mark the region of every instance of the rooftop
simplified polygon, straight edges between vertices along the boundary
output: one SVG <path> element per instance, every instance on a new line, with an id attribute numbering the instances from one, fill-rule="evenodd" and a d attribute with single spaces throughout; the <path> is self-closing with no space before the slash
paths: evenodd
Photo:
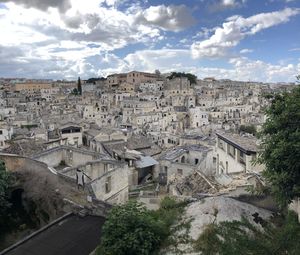
<path id="1" fill-rule="evenodd" d="M 0 254 L 3 255 L 54 255 L 64 255 L 68 254 L 77 255 L 88 255 L 96 248 L 100 241 L 101 233 L 101 228 L 104 223 L 104 218 L 95 216 L 87 216 L 82 218 L 75 215 L 71 215 L 56 222 L 52 225 L 42 231 L 38 232 L 15 247 L 7 251 Z"/>
<path id="2" fill-rule="evenodd" d="M 223 140 L 228 143 L 238 147 L 243 151 L 246 153 L 256 152 L 258 150 L 257 139 L 253 136 L 247 135 L 249 136 L 242 136 L 238 134 L 231 133 L 217 132 L 216 135 Z"/>
<path id="3" fill-rule="evenodd" d="M 201 145 L 184 145 L 182 146 L 178 146 L 169 150 L 163 154 L 160 158 L 160 159 L 173 160 L 177 158 L 185 153 L 189 151 L 206 151 L 211 150 L 211 149 L 205 146 Z"/>

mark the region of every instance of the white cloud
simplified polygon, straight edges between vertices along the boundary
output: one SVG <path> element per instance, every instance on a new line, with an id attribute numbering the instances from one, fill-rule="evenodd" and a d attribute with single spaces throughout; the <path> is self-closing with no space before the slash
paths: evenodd
<path id="1" fill-rule="evenodd" d="M 96 0 L 80 1 L 76 0 L 48 1 L 27 0 L 5 1 L 0 1 L 5 3 L 5 8 L 0 8 L 0 22 L 1 32 L 6 35 L 0 37 L 0 43 L 1 51 L 6 52 L 6 58 L 1 60 L 0 74 L 5 75 L 13 74 L 26 77 L 76 77 L 80 75 L 104 75 L 113 71 L 128 70 L 128 62 L 123 60 L 108 52 L 125 47 L 130 44 L 142 43 L 150 48 L 158 41 L 164 38 L 164 30 L 179 31 L 190 25 L 194 22 L 189 9 L 185 5 L 157 6 L 151 6 L 144 10 L 137 4 L 134 8 L 130 8 L 125 11 L 118 10 L 114 6 L 125 0 Z M 64 5 L 68 7 L 62 12 Z M 104 61 L 105 59 L 112 62 Z"/>
<path id="2" fill-rule="evenodd" d="M 222 0 L 221 3 L 222 5 L 227 6 L 235 6 L 237 4 L 235 0 Z"/>
<path id="3" fill-rule="evenodd" d="M 168 6 L 162 5 L 152 6 L 145 10 L 139 11 L 136 17 L 136 22 L 149 25 L 153 25 L 165 30 L 175 31 L 176 32 L 184 29 L 192 25 L 196 22 L 192 15 L 191 11 L 184 5 L 177 5 L 179 6 L 173 5 Z"/>
<path id="4" fill-rule="evenodd" d="M 253 49 L 246 49 L 248 48 L 240 50 L 240 54 L 245 54 L 254 52 L 253 51 Z"/>
<path id="5" fill-rule="evenodd" d="M 23 6 L 26 8 L 36 8 L 44 11 L 49 10 L 47 9 L 51 7 L 54 8 L 58 8 L 61 12 L 65 12 L 67 10 L 71 7 L 70 1 L 68 0 L 0 0 L 0 4 L 1 2 L 4 3 L 11 2 L 22 5 Z"/>
<path id="6" fill-rule="evenodd" d="M 208 10 L 211 12 L 216 12 L 223 11 L 229 9 L 233 9 L 243 7 L 247 1 L 245 0 L 218 0 L 214 1 L 208 5 Z"/>
<path id="7" fill-rule="evenodd" d="M 0 38 L 0 44 L 4 45 L 17 45 L 29 43 L 53 41 L 73 40 L 79 42 L 97 43 L 101 46 L 101 50 L 112 50 L 124 47 L 129 44 L 139 42 L 148 43 L 162 39 L 161 29 L 158 26 L 136 23 L 136 13 L 125 13 L 113 8 L 107 8 L 99 5 L 99 1 L 94 0 L 90 0 L 86 3 L 79 1 L 72 0 L 72 7 L 66 13 L 62 14 L 55 9 L 50 9 L 46 12 L 34 8 L 26 9 L 23 6 L 12 3 L 7 3 L 6 8 L 0 9 L 0 25 L 5 35 Z"/>
<path id="8" fill-rule="evenodd" d="M 239 42 L 247 36 L 256 34 L 262 30 L 283 23 L 288 22 L 292 16 L 294 16 L 300 13 L 300 9 L 296 9 L 286 8 L 286 9 L 279 11 L 267 13 L 263 13 L 251 16 L 247 18 L 243 18 L 242 16 L 233 16 L 227 19 L 226 23 L 223 23 L 222 27 L 217 27 L 214 33 L 211 37 L 206 40 L 193 43 L 191 48 L 193 56 L 196 58 L 208 57 L 213 58 L 225 56 L 229 50 L 239 44 Z"/>
<path id="9" fill-rule="evenodd" d="M 166 30 L 176 32 L 186 28 L 195 22 L 190 10 L 185 5 L 155 6 L 144 9 L 138 4 L 124 11 L 115 8 L 122 0 L 94 0 L 80 1 L 76 0 L 64 1 L 72 4 L 65 12 L 61 12 L 60 2 L 56 1 L 46 5 L 32 1 L 19 1 L 5 3 L 5 8 L 0 9 L 0 25 L 3 36 L 0 37 L 0 74 L 7 76 L 17 76 L 43 78 L 75 78 L 79 76 L 86 78 L 93 76 L 105 76 L 112 73 L 129 71 L 133 69 L 148 71 L 159 69 L 163 72 L 177 71 L 193 72 L 202 78 L 206 76 L 212 76 L 231 79 L 272 81 L 292 79 L 299 71 L 299 65 L 289 65 L 283 62 L 277 65 L 243 58 L 230 59 L 229 68 L 209 68 L 197 58 L 192 58 L 191 51 L 194 57 L 200 57 L 204 56 L 213 57 L 220 56 L 236 45 L 244 38 L 271 26 L 288 21 L 290 17 L 299 13 L 298 9 L 288 9 L 278 12 L 257 15 L 247 18 L 236 16 L 229 18 L 222 27 L 211 29 L 203 29 L 193 40 L 203 36 L 208 39 L 194 43 L 192 49 L 170 49 L 169 46 L 178 47 L 172 40 L 164 42 L 167 48 L 156 50 L 151 50 L 159 40 L 168 39 Z M 129 54 L 122 59 L 111 52 L 134 43 L 141 43 L 149 49 L 138 51 Z M 243 49 L 241 53 L 247 53 L 248 49 Z M 190 43 L 182 39 L 181 43 Z M 226 4 L 232 4 L 228 0 Z"/>
<path id="10" fill-rule="evenodd" d="M 189 50 L 175 49 L 161 49 L 159 50 L 148 50 L 138 51 L 134 53 L 128 54 L 124 59 L 127 63 L 129 69 L 133 70 L 134 69 L 148 71 L 153 71 L 156 69 L 160 69 L 166 71 L 174 70 L 178 67 L 178 63 L 181 63 L 182 66 L 188 63 L 190 59 L 190 54 Z"/>
<path id="11" fill-rule="evenodd" d="M 300 47 L 298 48 L 293 48 L 288 50 L 292 52 L 293 51 L 300 51 Z"/>
<path id="12" fill-rule="evenodd" d="M 143 50 L 134 52 L 122 58 L 110 53 L 97 52 L 97 48 L 91 49 L 80 43 L 69 41 L 64 41 L 60 44 L 48 45 L 44 47 L 33 50 L 28 46 L 20 46 L 2 47 L 0 44 L 0 73 L 12 77 L 17 75 L 21 77 L 58 78 L 64 78 L 75 79 L 79 76 L 86 78 L 98 76 L 106 76 L 113 73 L 125 72 L 133 70 L 147 71 L 152 72 L 158 68 L 161 72 L 181 71 L 194 73 L 200 78 L 212 76 L 218 79 L 230 79 L 235 80 L 273 82 L 282 81 L 286 82 L 291 81 L 295 81 L 295 76 L 300 73 L 300 58 L 298 64 L 290 64 L 283 61 L 278 64 L 273 64 L 258 60 L 252 60 L 245 57 L 231 58 L 228 62 L 228 67 L 224 68 L 219 66 L 218 62 L 215 62 L 215 67 L 206 67 L 206 62 L 200 62 L 192 57 L 189 50 L 175 49 Z"/>
<path id="13" fill-rule="evenodd" d="M 252 81 L 275 82 L 281 81 L 286 82 L 295 81 L 295 76 L 300 73 L 300 59 L 297 65 L 283 63 L 277 64 L 273 64 L 258 60 L 254 60 L 244 57 L 233 58 L 228 61 L 229 68 L 218 67 L 218 62 L 214 68 L 209 67 L 205 67 L 205 63 L 200 64 L 198 60 L 192 59 L 189 50 L 169 49 L 163 49 L 161 50 L 149 50 L 139 51 L 127 55 L 124 59 L 125 64 L 122 65 L 127 67 L 128 70 L 134 70 L 153 71 L 158 68 L 162 72 L 170 72 L 176 70 L 178 71 L 191 72 L 195 74 L 200 78 L 212 76 L 218 79 L 228 79 L 246 81 Z"/>
<path id="14" fill-rule="evenodd" d="M 234 58 L 229 61 L 235 68 L 236 76 L 243 80 L 271 82 L 282 81 L 286 82 L 291 81 L 295 81 L 295 77 L 300 71 L 300 61 L 298 65 L 288 64 L 285 65 L 281 64 L 276 65 L 268 63 L 258 60 L 251 60 L 244 57 Z"/>

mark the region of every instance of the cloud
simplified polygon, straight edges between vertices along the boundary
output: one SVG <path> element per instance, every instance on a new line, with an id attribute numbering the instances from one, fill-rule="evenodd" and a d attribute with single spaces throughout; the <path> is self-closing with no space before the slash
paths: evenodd
<path id="1" fill-rule="evenodd" d="M 69 41 L 64 41 L 57 44 L 49 45 L 42 47 L 38 47 L 34 50 L 31 49 L 31 45 L 15 46 L 0 46 L 0 73 L 6 77 L 44 78 L 55 79 L 76 79 L 76 77 L 80 76 L 84 78 L 104 76 L 114 72 L 128 71 L 127 66 L 125 61 L 110 53 L 102 53 L 97 50 L 97 48 L 91 48 L 86 45 L 82 45 L 78 43 Z"/>
<path id="2" fill-rule="evenodd" d="M 57 8 L 62 12 L 64 12 L 70 8 L 71 6 L 70 1 L 68 0 L 0 0 L 0 4 L 1 2 L 3 3 L 12 2 L 16 4 L 19 4 L 27 8 L 36 8 L 45 11 L 50 7 Z"/>
<path id="3" fill-rule="evenodd" d="M 225 21 L 222 27 L 201 30 L 196 37 L 191 37 L 186 41 L 167 31 L 179 32 L 194 24 L 195 20 L 189 8 L 183 5 L 161 5 L 144 8 L 140 3 L 125 9 L 114 7 L 124 1 L 132 3 L 126 0 L 89 0 L 84 2 L 76 0 L 70 0 L 71 7 L 64 12 L 57 1 L 52 1 L 52 5 L 41 5 L 38 1 L 29 3 L 34 7 L 30 9 L 19 1 L 5 3 L 5 8 L 0 8 L 0 25 L 3 36 L 0 37 L 0 74 L 13 77 L 69 79 L 75 79 L 79 76 L 86 78 L 93 76 L 100 76 L 118 72 L 126 72 L 133 69 L 151 72 L 159 68 L 162 72 L 177 71 L 193 72 L 201 78 L 208 76 L 231 79 L 273 81 L 293 79 L 295 73 L 299 72 L 299 65 L 289 65 L 285 63 L 274 64 L 251 60 L 247 58 L 232 58 L 222 66 L 213 60 L 198 59 L 204 56 L 212 58 L 226 53 L 246 37 L 274 25 L 288 21 L 290 17 L 297 14 L 299 9 L 286 9 L 282 11 L 268 14 L 255 15 L 248 18 L 237 16 L 231 17 Z M 179 41 L 189 48 L 192 41 L 196 40 L 191 49 L 175 49 L 181 45 Z M 159 39 L 167 48 L 157 49 Z M 147 50 L 134 51 L 135 43 L 140 48 L 147 48 Z M 250 49 L 242 49 L 240 54 L 245 54 Z M 126 57 L 117 57 L 120 51 Z M 216 54 L 209 54 L 214 47 Z M 215 68 L 205 67 L 206 64 L 210 66 L 215 65 Z"/>
<path id="4" fill-rule="evenodd" d="M 205 27 L 201 28 L 201 30 L 199 32 L 198 31 L 196 35 L 191 38 L 196 39 L 197 39 L 201 38 L 206 39 L 210 37 L 213 32 L 214 32 L 216 28 L 208 28 Z"/>
<path id="5" fill-rule="evenodd" d="M 299 48 L 294 48 L 288 50 L 292 52 L 295 51 L 300 51 L 300 46 Z"/>
<path id="6" fill-rule="evenodd" d="M 247 0 L 217 0 L 215 1 L 214 1 L 208 5 L 208 10 L 211 12 L 218 12 L 223 11 L 228 9 L 232 9 L 239 8 L 245 5 L 246 1 Z"/>
<path id="7" fill-rule="evenodd" d="M 300 61 L 297 65 L 289 64 L 279 64 L 275 65 L 258 60 L 251 60 L 245 57 L 236 58 L 230 59 L 229 63 L 232 64 L 235 69 L 236 76 L 243 80 L 248 80 L 252 81 L 252 80 L 268 82 L 275 82 L 280 81 L 287 82 L 291 82 L 295 81 L 295 77 L 300 71 Z"/>
<path id="8" fill-rule="evenodd" d="M 217 61 L 215 63 L 215 67 L 206 67 L 204 61 L 202 64 L 198 61 L 192 58 L 188 50 L 174 49 L 160 49 L 158 50 L 144 50 L 129 54 L 123 59 L 123 67 L 126 66 L 126 70 L 139 70 L 152 72 L 156 69 L 158 69 L 162 72 L 181 71 L 195 73 L 199 78 L 212 77 L 219 79 L 228 79 L 246 81 L 278 82 L 293 82 L 295 81 L 294 77 L 300 73 L 300 62 L 294 65 L 285 63 L 273 64 L 258 60 L 253 60 L 246 57 L 242 57 L 232 58 L 228 60 L 228 68 L 218 67 L 219 65 Z"/>
<path id="9" fill-rule="evenodd" d="M 229 18 L 223 23 L 222 27 L 217 27 L 214 33 L 211 37 L 206 40 L 193 43 L 191 47 L 192 53 L 195 58 L 204 58 L 202 57 L 216 58 L 226 56 L 229 50 L 239 44 L 239 42 L 247 36 L 253 35 L 263 30 L 268 28 L 279 24 L 288 22 L 292 16 L 294 16 L 300 13 L 300 9 L 296 9 L 286 8 L 286 9 L 279 11 L 267 13 L 263 13 L 251 16 L 247 18 L 240 16 L 236 15 Z"/>
<path id="10" fill-rule="evenodd" d="M 0 8 L 0 26 L 5 36 L 0 37 L 1 56 L 0 65 L 0 75 L 48 78 L 66 78 L 93 75 L 105 75 L 111 72 L 128 70 L 128 62 L 115 56 L 111 51 L 125 47 L 130 44 L 140 43 L 145 45 L 149 45 L 162 39 L 161 28 L 154 24 L 157 20 L 150 24 L 146 22 L 140 23 L 136 21 L 136 13 L 142 11 L 140 7 L 132 11 L 123 12 L 112 7 L 101 6 L 97 0 L 90 0 L 83 4 L 76 0 L 71 0 L 72 7 L 66 13 L 59 13 L 57 9 L 51 8 L 46 11 L 36 8 L 26 8 L 22 5 L 14 3 L 6 3 L 4 8 Z M 171 16 L 176 20 L 173 30 L 182 27 L 175 12 Z"/>
<path id="11" fill-rule="evenodd" d="M 95 8 L 88 9 L 82 8 L 77 4 L 72 1 L 72 7 L 67 13 L 61 14 L 54 10 L 50 10 L 45 13 L 37 9 L 25 9 L 22 6 L 11 3 L 7 4 L 5 9 L 0 9 L 0 25 L 2 32 L 5 36 L 0 37 L 0 44 L 5 45 L 20 45 L 28 43 L 55 41 L 62 41 L 71 40 L 79 42 L 98 43 L 102 51 L 112 50 L 124 47 L 130 44 L 138 43 L 143 43 L 147 44 L 161 39 L 161 29 L 152 26 L 134 23 L 135 18 L 135 14 L 127 14 L 113 8 L 108 8 L 96 6 L 96 0 L 89 0 L 88 5 Z"/>
<path id="12" fill-rule="evenodd" d="M 177 32 L 182 30 L 196 23 L 196 19 L 192 16 L 191 10 L 184 5 L 172 5 L 168 6 L 162 5 L 152 6 L 147 9 L 141 11 L 137 13 L 135 22 L 139 24 L 139 23 L 147 25 L 152 25 L 160 28 L 164 30 L 174 31 Z"/>
<path id="13" fill-rule="evenodd" d="M 253 51 L 253 49 L 242 49 L 241 51 L 240 49 L 240 54 L 245 54 L 254 52 Z"/>
<path id="14" fill-rule="evenodd" d="M 147 50 L 137 51 L 133 53 L 128 54 L 124 59 L 127 64 L 129 69 L 133 70 L 133 69 L 149 71 L 153 71 L 156 69 L 160 69 L 164 71 L 176 70 L 179 66 L 177 65 L 183 65 L 187 64 L 190 60 L 190 54 L 189 50 L 179 49 L 161 49 L 157 50 Z"/>
<path id="15" fill-rule="evenodd" d="M 75 79 L 79 76 L 83 78 L 106 76 L 113 73 L 127 72 L 132 70 L 136 70 L 152 72 L 157 69 L 162 72 L 181 71 L 195 73 L 199 78 L 212 77 L 219 79 L 228 79 L 246 81 L 279 82 L 278 81 L 291 82 L 295 81 L 294 77 L 300 73 L 300 62 L 297 64 L 290 64 L 283 62 L 277 64 L 273 64 L 258 60 L 252 60 L 245 57 L 229 58 L 226 68 L 219 66 L 218 61 L 214 62 L 214 67 L 206 67 L 206 62 L 200 62 L 192 57 L 189 50 L 175 49 L 142 50 L 127 54 L 123 59 L 112 53 L 107 53 L 100 52 L 95 48 L 81 43 L 69 41 L 64 41 L 58 44 L 48 45 L 32 50 L 29 45 L 20 47 L 16 46 L 6 47 L 0 46 L 0 73 L 12 77 L 42 78 L 69 79 Z"/>

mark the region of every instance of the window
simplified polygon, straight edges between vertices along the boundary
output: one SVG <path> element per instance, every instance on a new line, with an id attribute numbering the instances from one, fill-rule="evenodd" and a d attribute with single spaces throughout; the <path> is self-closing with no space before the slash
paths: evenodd
<path id="1" fill-rule="evenodd" d="M 235 149 L 232 145 L 228 145 L 228 154 L 234 158 L 235 158 L 235 152 L 236 154 Z"/>
<path id="2" fill-rule="evenodd" d="M 129 167 L 133 166 L 133 161 L 131 160 L 129 160 Z"/>
<path id="3" fill-rule="evenodd" d="M 183 170 L 181 169 L 177 169 L 177 174 L 182 176 L 183 174 Z"/>
<path id="4" fill-rule="evenodd" d="M 219 148 L 223 150 L 225 150 L 225 145 L 224 140 L 223 142 L 220 138 L 219 140 Z"/>
<path id="5" fill-rule="evenodd" d="M 240 152 L 239 162 L 242 164 L 245 164 L 246 162 L 245 154 L 241 151 Z"/>
<path id="6" fill-rule="evenodd" d="M 0 129 L 0 135 L 4 134 L 3 133 L 2 129 L 1 131 Z"/>
<path id="7" fill-rule="evenodd" d="M 195 165 L 199 163 L 199 159 L 197 158 L 195 158 Z"/>
<path id="8" fill-rule="evenodd" d="M 111 176 L 110 176 L 106 178 L 105 187 L 105 192 L 108 193 L 111 191 Z"/>
<path id="9" fill-rule="evenodd" d="M 167 174 L 168 168 L 167 166 L 164 166 L 164 173 Z"/>

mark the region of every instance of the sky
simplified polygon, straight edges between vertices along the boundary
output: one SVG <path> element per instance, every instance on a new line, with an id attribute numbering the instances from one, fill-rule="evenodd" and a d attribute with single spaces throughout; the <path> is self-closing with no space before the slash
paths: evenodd
<path id="1" fill-rule="evenodd" d="M 300 0 L 163 0 L 12 0 L 0 0 L 0 77 L 14 77 L 58 79 L 75 79 L 79 76 L 83 79 L 106 76 L 113 73 L 127 72 L 133 70 L 152 72 L 158 70 L 163 73 L 172 71 L 191 72 L 201 79 L 207 77 L 247 81 L 276 82 L 294 82 L 296 75 L 300 74 Z"/>

